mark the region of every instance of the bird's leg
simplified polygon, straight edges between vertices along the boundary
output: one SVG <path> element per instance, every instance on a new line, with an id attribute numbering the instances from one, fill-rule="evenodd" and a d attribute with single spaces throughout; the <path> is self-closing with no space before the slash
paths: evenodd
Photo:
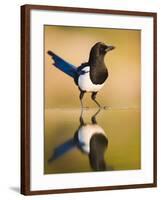
<path id="1" fill-rule="evenodd" d="M 101 109 L 99 108 L 95 114 L 91 117 L 91 120 L 92 124 L 97 124 L 96 116 L 97 116 Z"/>
<path id="2" fill-rule="evenodd" d="M 92 93 L 91 97 L 93 101 L 97 104 L 99 108 L 101 107 L 97 100 L 96 99 L 97 92 L 92 92 Z"/>
<path id="3" fill-rule="evenodd" d="M 83 109 L 81 109 L 80 120 L 80 127 L 84 125 L 85 124 L 83 118 Z"/>
<path id="4" fill-rule="evenodd" d="M 84 91 L 80 91 L 80 96 L 79 96 L 81 104 L 81 108 L 83 108 L 83 104 L 82 100 L 85 92 Z"/>

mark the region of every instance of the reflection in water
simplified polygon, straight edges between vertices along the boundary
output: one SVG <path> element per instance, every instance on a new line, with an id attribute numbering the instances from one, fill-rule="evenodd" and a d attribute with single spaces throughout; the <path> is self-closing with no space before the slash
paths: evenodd
<path id="1" fill-rule="evenodd" d="M 140 117 L 140 109 L 111 109 L 98 111 L 94 108 L 86 109 L 80 114 L 80 108 L 55 108 L 53 109 L 45 109 L 45 132 L 44 137 L 45 141 L 44 146 L 44 174 L 67 173 L 71 173 L 86 172 L 102 170 L 135 170 L 141 168 L 141 150 Z"/>
<path id="2" fill-rule="evenodd" d="M 86 154 L 89 158 L 89 162 L 91 167 L 94 171 L 107 170 L 112 170 L 112 168 L 105 163 L 104 156 L 106 149 L 107 151 L 108 143 L 108 139 L 105 132 L 102 127 L 97 124 L 96 117 L 100 112 L 100 108 L 91 118 L 91 123 L 85 123 L 84 119 L 83 118 L 83 110 L 81 111 L 80 120 L 79 118 L 80 123 L 78 128 L 76 130 L 73 137 L 69 139 L 55 148 L 52 155 L 48 161 L 48 163 L 50 163 L 58 159 L 67 153 L 75 148 L 78 148 L 82 153 Z"/>

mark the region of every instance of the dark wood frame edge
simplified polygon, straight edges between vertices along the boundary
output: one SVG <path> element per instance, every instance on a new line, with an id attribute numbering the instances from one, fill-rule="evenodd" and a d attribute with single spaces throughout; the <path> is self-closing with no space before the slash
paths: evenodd
<path id="1" fill-rule="evenodd" d="M 51 6 L 35 5 L 22 5 L 21 8 L 21 194 L 28 195 L 51 194 L 79 192 L 100 191 L 105 190 L 128 189 L 144 188 L 153 187 L 157 187 L 157 13 L 151 12 L 126 11 L 120 10 L 111 10 L 99 9 L 68 7 Z M 154 45 L 154 69 L 153 74 L 154 88 L 154 103 L 153 107 L 154 109 L 153 113 L 154 127 L 154 139 L 153 146 L 154 144 L 153 151 L 154 158 L 153 167 L 154 171 L 153 172 L 153 183 L 142 184 L 124 185 L 113 186 L 93 187 L 82 188 L 60 189 L 53 190 L 31 191 L 30 188 L 30 11 L 35 9 L 40 10 L 52 10 L 65 11 L 76 12 L 91 13 L 106 14 L 125 15 L 153 17 Z"/>
<path id="2" fill-rule="evenodd" d="M 149 188 L 155 187 L 157 186 L 153 183 L 149 183 L 147 184 L 142 184 L 126 185 L 109 186 L 95 187 L 78 188 L 62 189 L 49 190 L 45 190 L 29 191 L 30 192 L 23 194 L 26 195 L 41 195 L 52 194 L 69 193 L 87 192 L 97 191 L 114 190 L 130 189 L 134 189 Z"/>
<path id="3" fill-rule="evenodd" d="M 21 193 L 24 194 L 28 194 L 30 191 L 30 175 L 29 177 L 30 171 L 30 66 L 30 33 L 30 12 L 28 6 L 22 6 L 21 9 Z"/>
<path id="4" fill-rule="evenodd" d="M 20 6 L 22 7 L 26 7 L 26 9 L 31 10 L 38 10 L 59 11 L 66 11 L 73 12 L 90 13 L 107 14 L 124 15 L 141 16 L 153 16 L 157 14 L 154 12 L 147 12 L 135 11 L 119 10 L 103 9 L 86 8 L 74 7 L 70 7 L 56 6 L 40 5 L 24 4 L 26 5 Z"/>
<path id="5" fill-rule="evenodd" d="M 154 13 L 153 16 L 153 49 L 153 96 L 154 94 L 153 99 L 153 158 L 154 156 L 153 165 L 153 181 L 155 185 L 156 188 L 157 186 L 157 13 Z"/>

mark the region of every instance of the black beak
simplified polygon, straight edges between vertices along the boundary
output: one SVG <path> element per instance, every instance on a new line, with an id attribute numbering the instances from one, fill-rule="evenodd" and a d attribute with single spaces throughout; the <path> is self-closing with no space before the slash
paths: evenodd
<path id="1" fill-rule="evenodd" d="M 116 46 L 106 46 L 105 52 L 108 52 L 116 48 L 114 47 Z"/>
<path id="2" fill-rule="evenodd" d="M 115 47 L 115 46 L 107 46 L 107 47 L 106 51 L 110 51 L 116 48 Z"/>

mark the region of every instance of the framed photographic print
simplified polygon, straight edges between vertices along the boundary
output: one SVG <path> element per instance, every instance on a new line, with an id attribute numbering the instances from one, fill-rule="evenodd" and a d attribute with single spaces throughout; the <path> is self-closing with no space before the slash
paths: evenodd
<path id="1" fill-rule="evenodd" d="M 157 105 L 156 98 L 157 82 L 156 78 L 157 50 L 157 14 L 148 12 L 110 10 L 32 5 L 23 5 L 21 9 L 21 193 L 25 195 L 94 191 L 99 190 L 156 187 L 157 183 L 157 135 L 156 131 Z"/>

